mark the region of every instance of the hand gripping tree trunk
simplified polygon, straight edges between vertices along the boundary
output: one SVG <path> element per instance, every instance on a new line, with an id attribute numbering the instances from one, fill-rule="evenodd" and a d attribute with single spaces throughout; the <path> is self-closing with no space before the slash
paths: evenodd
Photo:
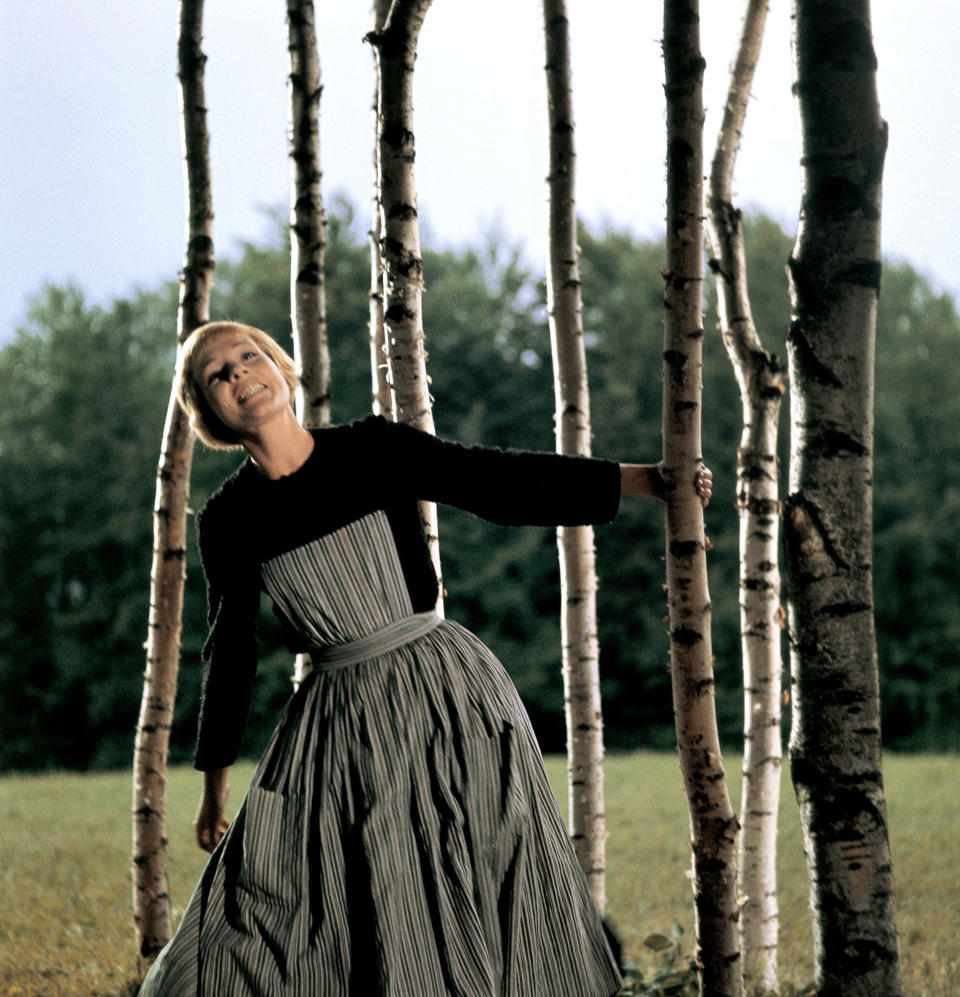
<path id="1" fill-rule="evenodd" d="M 744 691 L 744 758 L 738 858 L 738 893 L 741 898 L 740 935 L 745 984 L 770 992 L 777 987 L 778 912 L 776 866 L 778 818 L 782 761 L 779 540 L 779 473 L 777 463 L 778 418 L 786 383 L 784 367 L 764 349 L 753 322 L 749 298 L 741 213 L 732 204 L 732 176 L 767 12 L 767 0 L 749 0 L 710 176 L 708 209 L 711 267 L 717 278 L 718 309 L 723 339 L 739 385 L 743 420 L 737 467 L 737 502 L 740 519 L 740 604 Z"/>
<path id="2" fill-rule="evenodd" d="M 549 121 L 549 257 L 547 292 L 555 387 L 557 452 L 590 456 L 591 438 L 588 381 L 581 320 L 582 305 L 576 233 L 574 129 L 570 85 L 569 30 L 564 0 L 543 0 Z M 561 584 L 561 632 L 567 732 L 569 813 L 571 839 L 599 911 L 605 908 L 605 822 L 603 788 L 603 733 L 599 681 L 594 534 L 591 526 L 561 527 L 558 531 Z"/>
<path id="3" fill-rule="evenodd" d="M 793 782 L 799 804 L 811 884 L 817 986 L 820 997 L 892 997 L 901 993 L 892 873 L 882 777 L 878 679 L 872 593 L 873 359 L 880 262 L 881 181 L 887 129 L 879 114 L 868 0 L 795 0 L 796 84 L 803 138 L 803 190 L 800 227 L 790 267 L 793 318 L 788 339 L 791 391 L 790 495 L 783 509 L 788 578 L 793 717 L 790 751 Z"/>
<path id="4" fill-rule="evenodd" d="M 319 141 L 319 106 L 321 89 L 313 0 L 287 0 L 288 47 L 290 64 L 288 83 L 290 104 L 289 147 L 291 182 L 291 310 L 298 381 L 296 408 L 299 421 L 308 428 L 330 425 L 330 358 L 326 328 L 324 254 L 325 250 L 325 223 L 322 198 Z M 296 690 L 311 669 L 309 654 L 298 654 L 295 659 L 293 683 Z"/>
<path id="5" fill-rule="evenodd" d="M 134 916 L 141 956 L 154 957 L 172 935 L 166 859 L 165 790 L 168 745 L 176 692 L 187 539 L 186 521 L 193 437 L 186 417 L 171 391 L 159 464 L 154 515 L 154 545 L 144 688 L 136 736 L 133 789 L 133 890 Z M 178 318 L 178 345 L 182 343 L 194 328 L 208 320 L 210 290 L 214 263 L 212 233 L 213 218 L 203 76 L 205 57 L 201 50 L 203 0 L 181 0 L 178 71 L 188 207 L 187 247 L 180 287 Z"/>
<path id="6" fill-rule="evenodd" d="M 664 447 L 663 471 L 667 516 L 667 576 L 674 703 L 679 752 L 690 812 L 698 962 L 702 997 L 740 997 L 743 988 L 737 929 L 735 850 L 737 823 L 727 792 L 716 721 L 703 511 L 694 487 L 695 474 L 702 458 L 700 441 L 702 325 L 702 79 L 704 66 L 699 47 L 699 14 L 697 0 L 665 0 L 663 44 L 667 103 L 667 260 L 666 270 L 663 425 Z"/>
<path id="7" fill-rule="evenodd" d="M 373 111 L 374 125 L 374 187 L 372 220 L 370 233 L 371 271 L 369 331 L 371 367 L 371 407 L 374 414 L 379 414 L 391 420 L 395 419 L 388 370 L 387 353 L 385 345 L 384 294 L 383 267 L 381 253 L 381 206 L 377 165 L 379 158 L 377 149 L 379 138 L 379 78 L 374 87 Z M 390 0 L 374 0 L 373 11 L 374 33 L 382 31 L 389 11 Z"/>
<path id="8" fill-rule="evenodd" d="M 376 55 L 378 86 L 378 119 L 377 164 L 381 230 L 380 247 L 384 278 L 384 315 L 387 358 L 395 419 L 432 433 L 434 429 L 422 320 L 423 267 L 420 246 L 414 170 L 415 152 L 412 91 L 417 40 L 430 0 L 394 0 L 383 28 L 367 35 Z M 436 507 L 433 503 L 421 503 L 421 512 L 437 577 L 441 578 Z M 437 608 L 442 611 L 442 583 Z"/>

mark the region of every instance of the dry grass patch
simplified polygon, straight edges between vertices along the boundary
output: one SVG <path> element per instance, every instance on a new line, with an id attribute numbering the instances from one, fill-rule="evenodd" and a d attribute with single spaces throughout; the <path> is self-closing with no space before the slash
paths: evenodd
<path id="1" fill-rule="evenodd" d="M 0 997 L 130 997 L 144 970 L 136 956 L 131 915 L 130 845 L 130 777 L 127 772 L 90 775 L 9 776 L 0 780 Z M 889 756 L 886 771 L 904 966 L 904 992 L 911 997 L 954 997 L 960 993 L 960 765 L 955 756 Z M 650 968 L 654 957 L 642 945 L 645 936 L 681 925 L 689 951 L 692 933 L 687 814 L 678 763 L 673 755 L 638 753 L 607 758 L 608 867 L 609 913 L 624 938 L 628 958 Z M 783 979 L 800 986 L 812 978 L 806 880 L 795 802 L 785 776 L 781 822 L 781 967 Z M 185 907 L 206 857 L 192 844 L 190 826 L 199 791 L 199 775 L 186 768 L 170 772 L 168 795 L 172 899 L 177 917 Z M 547 765 L 556 793 L 565 799 L 565 762 L 551 757 Z M 233 772 L 232 805 L 237 805 L 253 768 L 247 763 Z M 726 761 L 735 799 L 739 795 L 738 758 Z"/>

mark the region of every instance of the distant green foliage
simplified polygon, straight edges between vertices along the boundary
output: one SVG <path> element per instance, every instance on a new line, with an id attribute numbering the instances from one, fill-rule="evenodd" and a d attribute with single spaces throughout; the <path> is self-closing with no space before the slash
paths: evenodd
<path id="1" fill-rule="evenodd" d="M 0 553 L 0 769 L 125 766 L 129 760 L 142 683 L 156 461 L 173 357 L 177 288 L 168 285 L 103 307 L 89 307 L 76 287 L 47 287 L 34 300 L 23 330 L 0 353 Z M 905 264 L 885 270 L 879 319 L 876 436 L 876 591 L 885 731 L 888 743 L 920 749 L 960 749 L 960 664 L 960 554 L 954 522 L 959 511 L 960 325 L 954 305 Z M 553 450 L 553 390 L 542 281 L 507 246 L 492 244 L 477 249 L 425 254 L 424 314 L 438 433 L 469 442 Z M 545 748 L 563 747 L 556 541 L 550 530 L 498 528 L 452 508 L 440 512 L 447 613 L 477 632 L 504 660 L 523 695 Z M 616 230 L 581 232 L 585 335 L 591 379 L 595 454 L 622 460 L 656 460 L 660 453 L 663 246 Z M 597 530 L 601 661 L 608 746 L 670 748 L 674 741 L 662 581 L 663 526 L 658 506 L 626 500 L 615 523 Z M 704 452 L 715 473 L 715 499 L 707 513 L 719 716 L 725 743 L 737 745 L 742 722 L 737 599 L 737 518 L 732 502 L 741 405 L 716 326 L 711 285 L 706 306 Z M 357 419 L 369 412 L 368 248 L 348 205 L 341 204 L 329 218 L 327 297 L 335 421 Z M 287 249 L 280 225 L 275 245 L 244 245 L 240 257 L 217 266 L 213 315 L 251 321 L 290 345 Z M 785 264 L 792 244 L 776 224 L 761 216 L 746 224 L 755 320 L 768 348 L 781 355 L 789 318 Z M 186 761 L 192 751 L 205 613 L 202 579 L 194 551 L 190 554 L 173 758 Z M 245 751 L 256 754 L 290 690 L 291 663 L 265 610 L 262 625 L 262 656 Z M 198 449 L 194 461 L 192 506 L 196 509 L 239 458 Z"/>

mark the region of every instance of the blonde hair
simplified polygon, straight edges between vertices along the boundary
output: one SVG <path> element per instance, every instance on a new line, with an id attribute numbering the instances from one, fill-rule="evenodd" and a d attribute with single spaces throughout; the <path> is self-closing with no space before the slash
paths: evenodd
<path id="1" fill-rule="evenodd" d="M 242 335 L 248 338 L 272 360 L 289 387 L 292 400 L 295 394 L 298 380 L 294 361 L 270 335 L 255 327 L 232 321 L 213 321 L 200 326 L 190 334 L 179 351 L 175 382 L 178 402 L 189 418 L 191 427 L 202 442 L 213 449 L 237 449 L 240 445 L 238 436 L 223 423 L 212 410 L 194 373 L 194 361 L 206 343 L 214 337 L 229 333 Z"/>

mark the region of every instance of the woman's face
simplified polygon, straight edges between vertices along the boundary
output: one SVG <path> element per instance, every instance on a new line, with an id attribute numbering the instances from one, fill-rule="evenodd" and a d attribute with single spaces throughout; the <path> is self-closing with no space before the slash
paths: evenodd
<path id="1" fill-rule="evenodd" d="M 212 336 L 200 351 L 193 364 L 193 375 L 213 413 L 241 438 L 255 436 L 265 423 L 290 407 L 291 399 L 289 387 L 276 365 L 256 342 L 242 333 L 224 332 Z"/>

